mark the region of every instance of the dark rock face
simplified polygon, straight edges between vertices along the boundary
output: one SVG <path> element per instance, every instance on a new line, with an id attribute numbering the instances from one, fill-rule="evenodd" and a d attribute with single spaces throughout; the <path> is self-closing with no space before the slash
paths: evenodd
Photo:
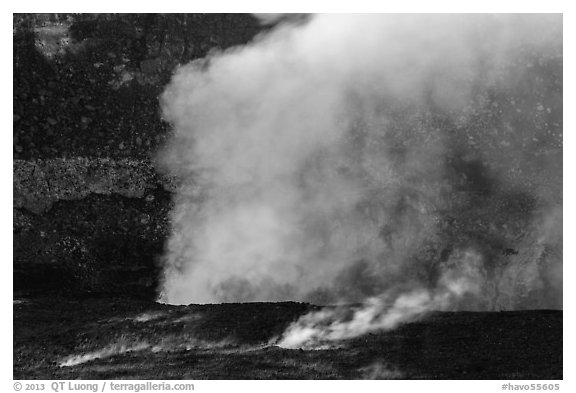
<path id="1" fill-rule="evenodd" d="M 158 256 L 162 253 L 163 244 L 169 228 L 168 215 L 170 204 L 170 193 L 161 188 L 150 190 L 144 198 L 127 198 L 115 194 L 106 196 L 93 194 L 84 199 L 68 201 L 62 200 L 55 203 L 50 210 L 42 214 L 32 213 L 25 209 L 14 209 L 14 278 L 15 290 L 30 295 L 41 294 L 46 291 L 64 294 L 121 294 L 138 297 L 152 298 L 155 294 L 156 280 L 159 275 Z"/>
<path id="2" fill-rule="evenodd" d="M 160 118 L 157 99 L 175 68 L 196 58 L 204 57 L 210 49 L 225 48 L 245 43 L 253 38 L 260 28 L 255 18 L 245 14 L 107 15 L 81 14 L 35 15 L 19 14 L 14 16 L 14 157 L 20 159 L 87 156 L 92 157 L 149 157 L 163 141 L 168 127 Z"/>
<path id="3" fill-rule="evenodd" d="M 173 191 L 175 186 L 175 180 L 171 178 L 157 175 L 151 163 L 145 160 L 135 160 L 125 159 L 121 160 L 77 158 L 67 159 L 31 160 L 14 160 L 13 168 L 14 208 L 24 208 L 32 212 L 41 213 L 50 209 L 54 203 L 60 200 L 73 200 L 82 199 L 92 194 L 108 195 L 117 194 L 130 198 L 144 198 L 149 190 L 161 187 L 168 191 Z"/>
<path id="4" fill-rule="evenodd" d="M 254 17 L 246 14 L 122 14 L 15 14 L 13 23 L 14 119 L 13 135 L 14 243 L 14 291 L 35 294 L 57 291 L 62 294 L 121 294 L 153 298 L 160 269 L 157 262 L 169 229 L 169 216 L 174 180 L 157 174 L 151 159 L 170 131 L 160 115 L 158 97 L 177 66 L 204 56 L 212 49 L 223 49 L 248 42 L 262 29 Z"/>

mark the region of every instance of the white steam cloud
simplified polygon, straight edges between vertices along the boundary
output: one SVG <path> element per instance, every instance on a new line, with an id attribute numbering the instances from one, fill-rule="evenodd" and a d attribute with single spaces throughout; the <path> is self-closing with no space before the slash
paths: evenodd
<path id="1" fill-rule="evenodd" d="M 476 255 L 467 255 L 465 261 L 457 268 L 445 273 L 434 290 L 422 288 L 416 288 L 392 298 L 385 293 L 377 297 L 369 298 L 356 310 L 350 315 L 349 307 L 333 308 L 326 308 L 305 315 L 295 322 L 291 324 L 278 340 L 272 340 L 276 345 L 286 348 L 307 348 L 316 349 L 329 346 L 331 342 L 353 338 L 363 334 L 379 330 L 388 330 L 419 317 L 432 310 L 445 310 L 450 308 L 454 300 L 466 295 L 477 295 L 481 289 L 477 281 L 480 258 Z"/>
<path id="2" fill-rule="evenodd" d="M 167 245 L 160 301 L 176 304 L 221 302 L 301 300 L 328 303 L 367 301 L 366 305 L 345 321 L 320 313 L 307 316 L 282 338 L 285 346 L 302 345 L 302 340 L 324 341 L 391 326 L 434 308 L 561 307 L 562 177 L 562 18 L 556 15 L 314 15 L 305 23 L 282 23 L 245 46 L 214 53 L 180 68 L 162 96 L 163 115 L 174 126 L 174 135 L 158 159 L 164 169 L 181 179 L 172 216 L 172 233 Z"/>

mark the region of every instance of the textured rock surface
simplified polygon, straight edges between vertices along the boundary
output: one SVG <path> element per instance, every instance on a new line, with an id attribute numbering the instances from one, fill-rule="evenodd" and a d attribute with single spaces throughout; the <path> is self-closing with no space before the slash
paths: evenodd
<path id="1" fill-rule="evenodd" d="M 14 107 L 14 158 L 26 159 L 64 157 L 95 157 L 148 158 L 163 143 L 168 127 L 159 114 L 158 97 L 177 66 L 204 56 L 212 49 L 222 49 L 249 41 L 260 29 L 255 19 L 248 14 L 145 14 L 141 15 L 91 14 L 15 14 L 14 19 L 13 95 Z"/>
<path id="2" fill-rule="evenodd" d="M 271 344 L 290 322 L 316 307 L 301 303 L 264 303 L 169 306 L 124 299 L 92 299 L 81 302 L 50 298 L 15 302 L 14 339 L 14 379 L 340 379 L 562 379 L 562 333 L 562 311 L 543 311 L 472 313 L 435 313 L 422 320 L 407 324 L 393 331 L 384 331 L 341 342 L 333 348 L 320 350 L 285 349 Z M 136 348 L 127 354 L 126 348 Z"/>
<path id="3" fill-rule="evenodd" d="M 82 199 L 91 194 L 109 195 L 116 194 L 130 198 L 142 198 L 146 196 L 146 192 L 161 186 L 168 191 L 174 191 L 175 179 L 158 175 L 149 161 L 125 159 L 117 160 L 105 158 L 75 158 L 65 159 L 59 158 L 43 160 L 14 160 L 13 188 L 14 192 L 13 208 L 24 208 L 35 213 L 41 213 L 49 210 L 56 201 L 63 200 L 75 200 Z"/>
<path id="4" fill-rule="evenodd" d="M 159 273 L 158 263 L 169 228 L 171 193 L 177 185 L 173 179 L 158 175 L 151 161 L 170 131 L 168 125 L 161 119 L 158 97 L 177 66 L 204 56 L 212 49 L 223 49 L 249 41 L 261 28 L 252 16 L 245 14 L 15 14 L 13 18 L 13 177 L 14 287 L 16 292 L 39 294 L 50 292 L 82 294 L 119 294 L 140 297 L 153 297 Z"/>

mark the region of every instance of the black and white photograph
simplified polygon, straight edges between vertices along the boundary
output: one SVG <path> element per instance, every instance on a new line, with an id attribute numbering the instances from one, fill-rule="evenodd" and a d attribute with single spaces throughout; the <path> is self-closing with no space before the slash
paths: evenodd
<path id="1" fill-rule="evenodd" d="M 13 13 L 13 153 L 12 380 L 112 380 L 181 381 L 179 390 L 194 390 L 193 380 L 499 380 L 492 390 L 518 390 L 518 381 L 534 380 L 542 390 L 559 390 L 563 377 L 563 13 L 198 13 Z M 66 391 L 87 390 L 91 385 L 75 381 Z M 23 390 L 58 391 L 25 384 Z"/>

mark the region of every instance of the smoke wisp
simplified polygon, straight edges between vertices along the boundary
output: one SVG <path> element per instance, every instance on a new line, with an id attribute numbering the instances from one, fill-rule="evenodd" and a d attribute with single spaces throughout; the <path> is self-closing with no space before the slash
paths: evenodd
<path id="1" fill-rule="evenodd" d="M 321 311 L 298 320 L 280 340 L 289 347 L 349 337 L 375 329 L 388 328 L 433 309 L 501 309 L 562 307 L 562 18 L 554 15 L 315 15 L 302 24 L 282 23 L 247 45 L 217 52 L 179 68 L 162 96 L 162 111 L 175 133 L 159 157 L 160 168 L 181 179 L 172 214 L 172 233 L 166 247 L 160 301 L 172 304 L 296 300 L 326 304 L 364 302 L 364 306 L 342 320 L 332 311 Z"/>
<path id="2" fill-rule="evenodd" d="M 471 259 L 480 260 L 469 254 L 469 259 L 459 267 L 444 274 L 434 290 L 423 288 L 415 288 L 407 292 L 398 294 L 395 298 L 391 298 L 387 293 L 365 300 L 359 308 L 351 312 L 349 308 L 345 306 L 340 308 L 326 308 L 305 315 L 290 325 L 278 340 L 272 340 L 276 345 L 286 348 L 321 348 L 333 342 L 352 338 L 375 331 L 392 329 L 402 323 L 408 322 L 420 317 L 433 310 L 444 310 L 449 309 L 454 300 L 467 295 L 478 296 L 480 288 L 476 281 L 478 265 Z"/>

